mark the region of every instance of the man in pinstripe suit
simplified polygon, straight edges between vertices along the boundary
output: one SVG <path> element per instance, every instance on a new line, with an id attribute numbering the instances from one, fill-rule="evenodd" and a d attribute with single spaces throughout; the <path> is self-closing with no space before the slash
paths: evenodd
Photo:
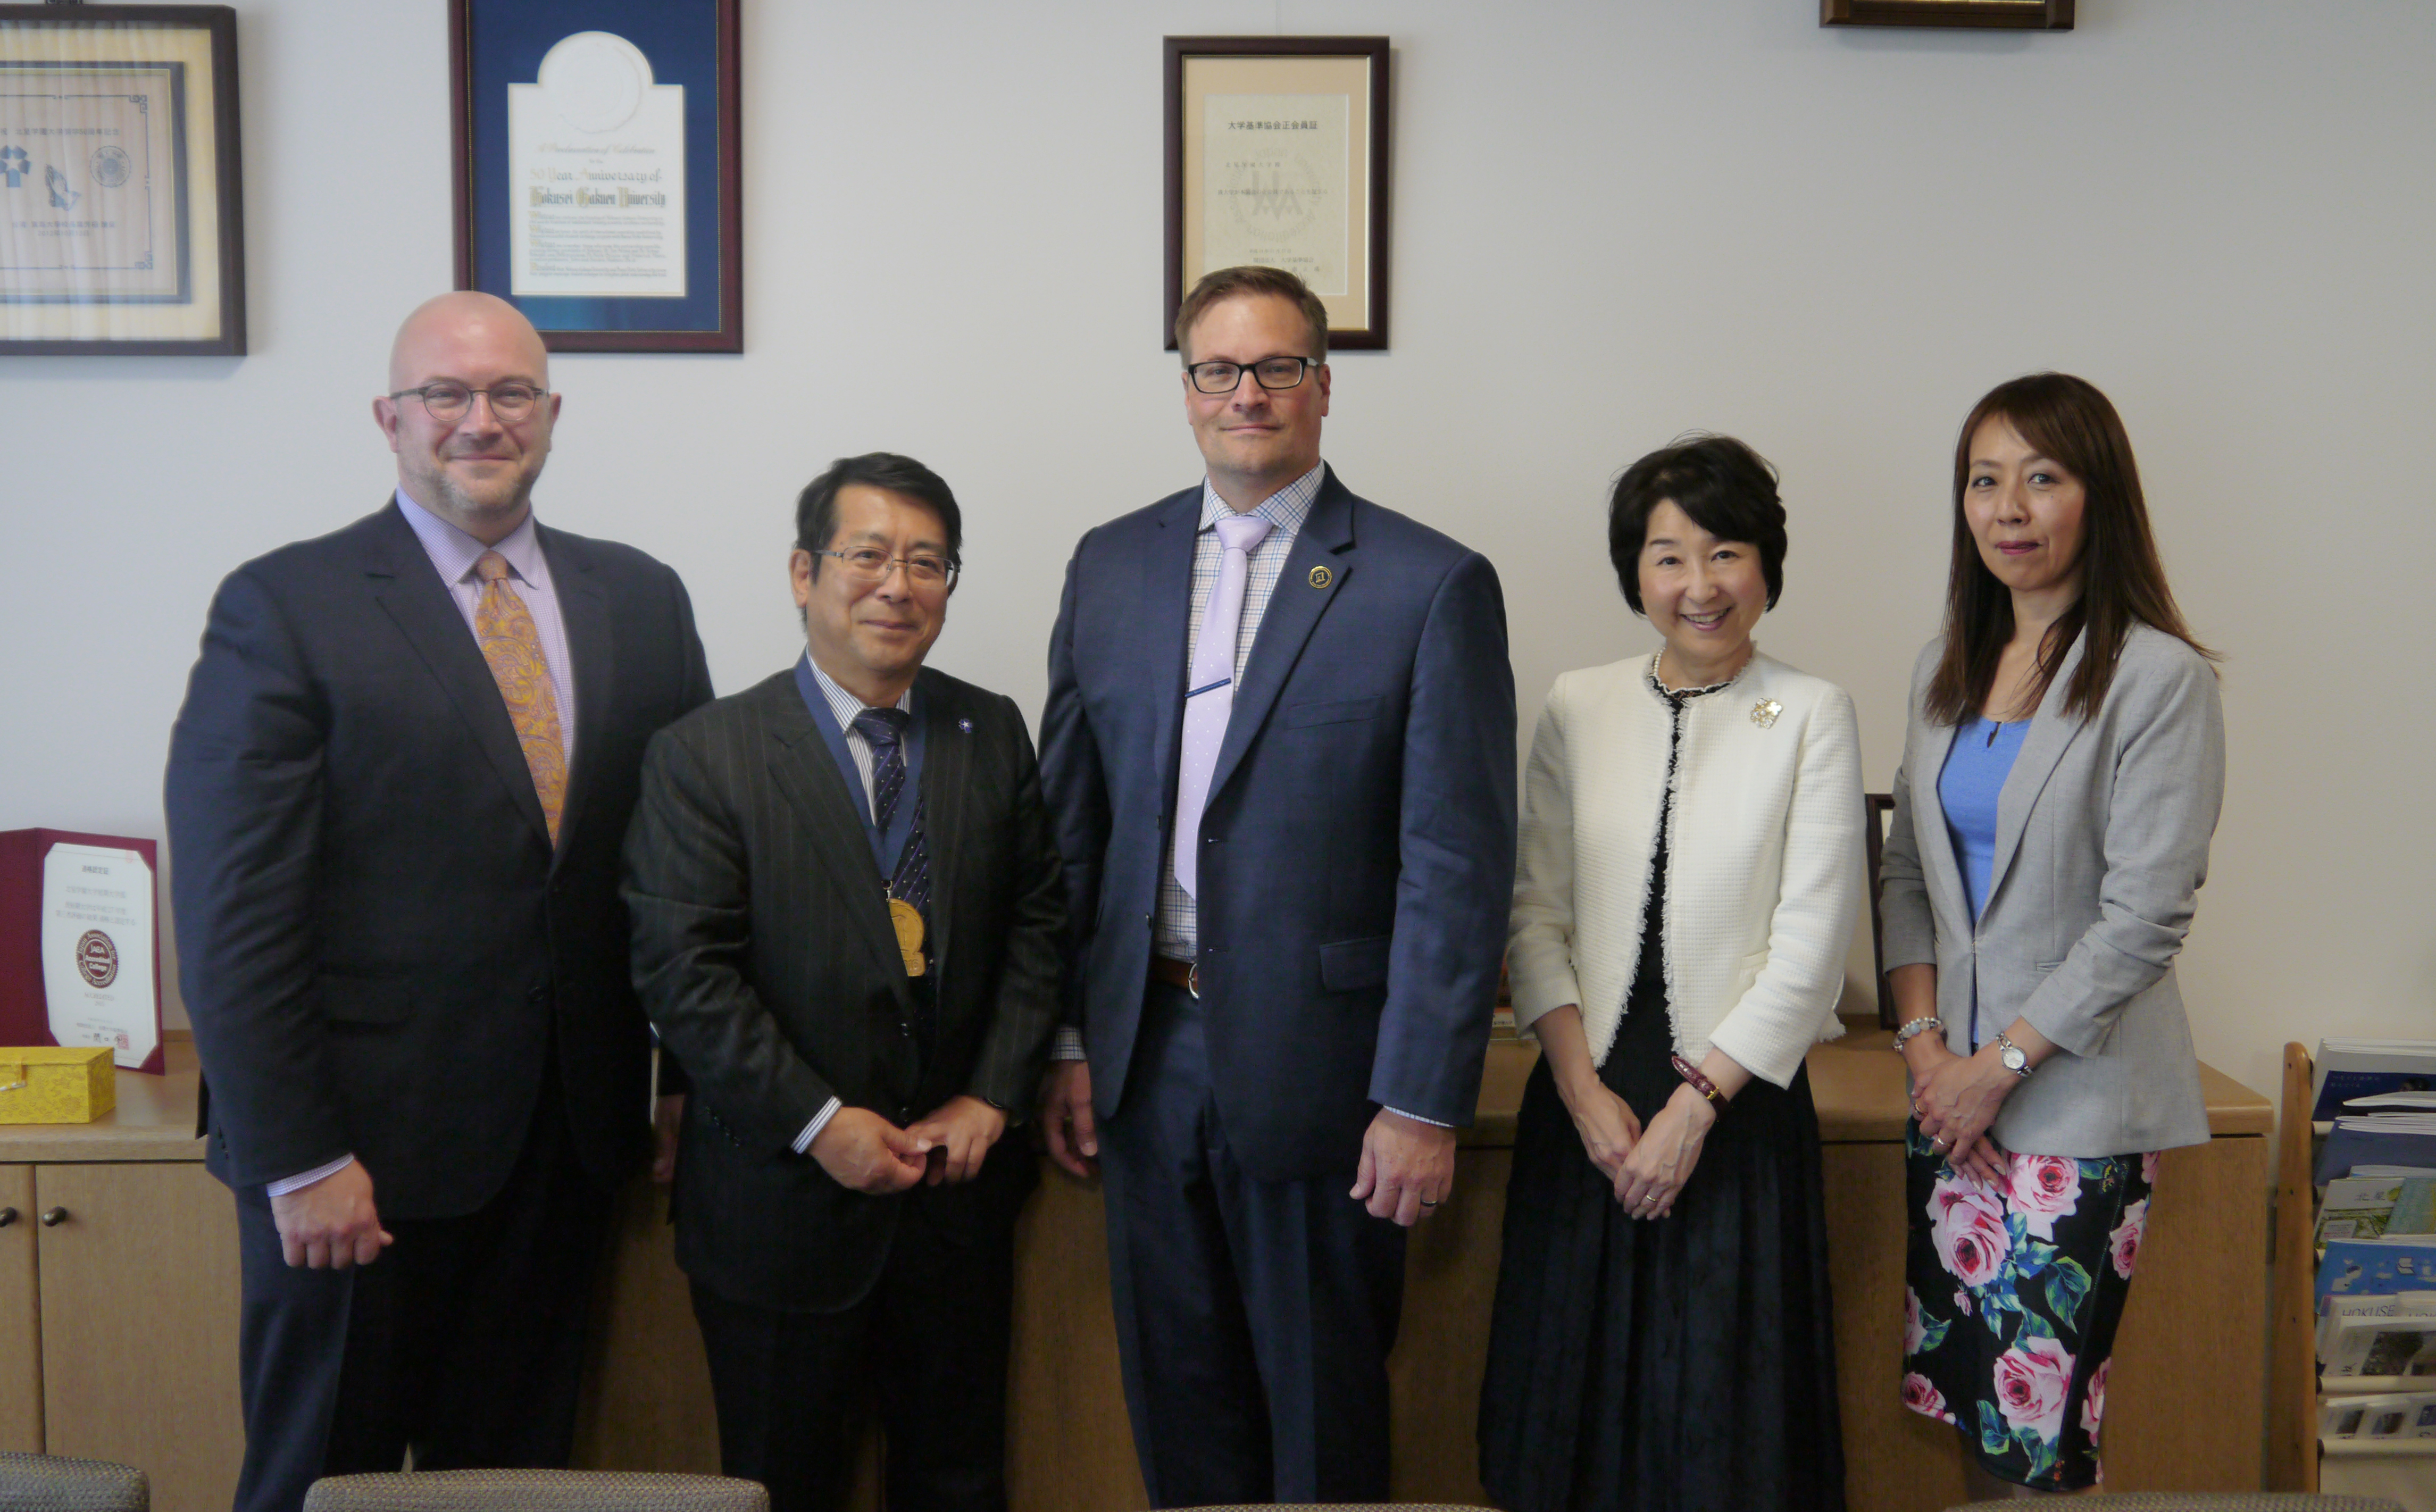
<path id="1" fill-rule="evenodd" d="M 677 1257 L 689 1277 L 711 1367 L 725 1472 L 767 1484 L 776 1512 L 835 1508 L 843 1500 L 862 1412 L 875 1400 L 886 1430 L 891 1508 L 1000 1512 L 1014 1219 L 1038 1176 L 1026 1149 L 1000 1147 L 1010 1113 L 1032 1098 L 1056 1014 L 1063 913 L 1061 877 L 1027 731 L 1014 703 L 921 666 L 943 623 L 958 569 L 961 514 L 946 482 L 911 458 L 877 453 L 840 461 L 801 495 L 792 570 L 809 647 L 794 668 L 679 721 L 652 741 L 626 855 L 636 986 L 665 1045 L 691 1078 L 676 1171 Z"/>

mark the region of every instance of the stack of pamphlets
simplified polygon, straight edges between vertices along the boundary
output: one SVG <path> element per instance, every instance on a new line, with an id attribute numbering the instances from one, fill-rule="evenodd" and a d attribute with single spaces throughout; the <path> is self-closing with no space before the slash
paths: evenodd
<path id="1" fill-rule="evenodd" d="M 2364 1165 L 2355 1167 L 2351 1175 L 2329 1182 L 2323 1191 L 2315 1241 L 2321 1249 L 2330 1240 L 2393 1238 L 2436 1239 L 2436 1170 L 2423 1171 L 2414 1168 Z"/>
<path id="2" fill-rule="evenodd" d="M 2330 1398 L 2322 1404 L 2321 1434 L 2327 1440 L 2361 1441 L 2436 1438 L 2436 1391 Z"/>
<path id="3" fill-rule="evenodd" d="M 2342 1104 L 2355 1099 L 2392 1093 L 2436 1095 L 2436 1040 L 2405 1040 L 2330 1038 L 2321 1040 L 2314 1062 L 2313 1120 L 2323 1122 L 2338 1117 Z M 2435 1101 L 2422 1106 L 2436 1106 Z"/>
<path id="4" fill-rule="evenodd" d="M 2315 1065 L 2314 1121 L 2331 1123 L 2314 1177 L 2321 1186 L 2380 1170 L 2413 1168 L 2436 1174 L 2436 1041 L 2328 1039 L 2321 1042 Z"/>
<path id="5" fill-rule="evenodd" d="M 2337 1293 L 2327 1296 L 2318 1329 L 2318 1353 L 2326 1380 L 2360 1377 L 2423 1378 L 2427 1389 L 2436 1392 L 2436 1290 L 2394 1293 Z"/>

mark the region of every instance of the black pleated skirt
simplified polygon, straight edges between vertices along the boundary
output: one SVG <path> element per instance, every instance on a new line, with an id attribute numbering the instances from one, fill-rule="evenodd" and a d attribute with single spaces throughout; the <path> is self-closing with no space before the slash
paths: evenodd
<path id="1" fill-rule="evenodd" d="M 1805 1071 L 1783 1090 L 1755 1078 L 1721 1112 L 1693 1174 L 1664 1220 L 1629 1220 L 1586 1153 L 1543 1061 L 1531 1074 L 1520 1114 L 1479 1426 L 1483 1482 L 1498 1505 L 1513 1512 L 1626 1509 L 1646 1512 L 1842 1512 L 1844 1489 L 1818 1125 Z M 1646 1123 L 1680 1084 L 1670 1067 L 1671 1033 L 1662 989 L 1639 981 L 1601 1077 Z"/>

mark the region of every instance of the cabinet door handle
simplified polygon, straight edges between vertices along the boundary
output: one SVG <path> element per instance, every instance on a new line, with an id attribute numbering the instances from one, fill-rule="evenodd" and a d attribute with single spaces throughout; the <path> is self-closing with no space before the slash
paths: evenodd
<path id="1" fill-rule="evenodd" d="M 55 1207 L 43 1212 L 40 1216 L 40 1221 L 44 1227 L 55 1227 L 66 1221 L 70 1216 L 68 1210 L 62 1207 Z"/>
<path id="2" fill-rule="evenodd" d="M 17 1210 L 13 1208 L 0 1208 L 0 1227 L 5 1227 L 13 1225 L 19 1216 Z"/>

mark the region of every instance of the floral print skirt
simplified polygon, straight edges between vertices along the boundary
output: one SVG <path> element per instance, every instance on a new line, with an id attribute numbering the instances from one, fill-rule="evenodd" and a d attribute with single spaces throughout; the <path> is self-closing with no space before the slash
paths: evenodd
<path id="1" fill-rule="evenodd" d="M 1907 1242 L 1904 1401 L 1910 1409 L 1956 1425 L 1989 1473 L 2043 1491 L 2079 1490 L 2100 1481 L 2097 1448 L 2111 1353 L 2146 1222 L 2158 1156 L 2155 1153 L 2092 1158 L 2010 1154 L 2007 1180 L 1997 1187 L 1952 1170 L 1913 1121 L 1906 1129 Z"/>

